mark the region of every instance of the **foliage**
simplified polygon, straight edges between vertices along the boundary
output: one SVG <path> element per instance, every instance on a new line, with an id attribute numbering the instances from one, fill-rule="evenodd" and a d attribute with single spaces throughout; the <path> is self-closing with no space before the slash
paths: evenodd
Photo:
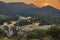
<path id="1" fill-rule="evenodd" d="M 47 35 L 52 36 L 50 37 L 54 38 L 54 40 L 56 40 L 60 38 L 60 27 L 58 26 L 54 26 L 50 27 L 47 31 Z"/>
<path id="2" fill-rule="evenodd" d="M 0 29 L 0 37 L 4 36 L 3 35 L 3 31 L 4 30 Z"/>
<path id="3" fill-rule="evenodd" d="M 33 31 L 28 33 L 27 37 L 31 39 L 34 39 L 32 38 L 43 40 L 43 39 L 46 35 L 45 34 L 45 30 L 41 29 L 35 29 L 37 30 L 33 30 Z"/>

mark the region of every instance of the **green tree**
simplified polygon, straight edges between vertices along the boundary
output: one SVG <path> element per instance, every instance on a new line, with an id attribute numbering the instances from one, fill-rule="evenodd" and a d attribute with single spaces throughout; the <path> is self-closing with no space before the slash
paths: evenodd
<path id="1" fill-rule="evenodd" d="M 47 35 L 51 36 L 54 40 L 58 40 L 59 39 L 60 40 L 60 27 L 58 26 L 53 26 L 49 28 L 46 33 L 47 33 Z"/>
<path id="2" fill-rule="evenodd" d="M 32 38 L 43 40 L 46 35 L 45 34 L 45 30 L 41 29 L 38 29 L 33 31 L 29 33 L 28 33 L 27 37 L 30 38 L 31 38 L 34 39 Z"/>
<path id="3" fill-rule="evenodd" d="M 0 37 L 4 36 L 3 35 L 3 31 L 4 30 L 0 29 Z"/>

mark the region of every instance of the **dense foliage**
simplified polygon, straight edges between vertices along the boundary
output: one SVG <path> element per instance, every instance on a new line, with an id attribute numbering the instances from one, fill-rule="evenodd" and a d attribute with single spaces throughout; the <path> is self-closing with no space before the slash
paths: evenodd
<path id="1" fill-rule="evenodd" d="M 45 29 L 36 29 L 32 31 L 25 32 L 26 37 L 25 35 L 25 37 L 23 36 L 18 38 L 25 38 L 28 40 L 30 39 L 30 40 L 34 39 L 38 39 L 43 40 L 47 38 L 47 39 L 52 40 L 60 40 L 60 25 L 56 25 L 54 26 L 49 27 L 51 28 Z M 0 37 L 3 36 L 3 32 L 1 28 L 0 31 Z"/>

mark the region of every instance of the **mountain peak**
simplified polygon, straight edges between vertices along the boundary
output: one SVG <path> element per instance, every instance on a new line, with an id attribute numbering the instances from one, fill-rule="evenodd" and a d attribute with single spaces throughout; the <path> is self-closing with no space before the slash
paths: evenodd
<path id="1" fill-rule="evenodd" d="M 31 5 L 35 5 L 33 4 L 28 4 Z"/>
<path id="2" fill-rule="evenodd" d="M 34 8 L 39 8 L 37 6 L 33 4 L 30 4 L 28 5 Z"/>
<path id="3" fill-rule="evenodd" d="M 45 9 L 49 9 L 48 10 L 52 9 L 59 10 L 54 7 L 50 5 L 48 5 L 41 8 Z"/>
<path id="4" fill-rule="evenodd" d="M 5 3 L 2 1 L 0 1 L 0 3 Z"/>
<path id="5" fill-rule="evenodd" d="M 5 2 L 0 1 L 0 4 L 3 4 Z"/>
<path id="6" fill-rule="evenodd" d="M 49 5 L 46 6 L 42 7 L 43 8 L 47 7 L 50 8 L 55 8 Z"/>

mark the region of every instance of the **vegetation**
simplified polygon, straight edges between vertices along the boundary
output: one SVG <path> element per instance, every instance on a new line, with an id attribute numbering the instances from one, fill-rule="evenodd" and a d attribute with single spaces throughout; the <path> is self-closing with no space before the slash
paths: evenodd
<path id="1" fill-rule="evenodd" d="M 44 40 L 45 36 L 46 37 L 51 40 L 60 40 L 60 26 L 54 26 L 50 27 L 50 28 L 46 30 L 44 29 L 39 29 L 41 30 L 38 29 L 33 31 L 29 33 L 28 33 L 27 37 L 31 39 L 35 38 L 36 39 Z"/>
<path id="2" fill-rule="evenodd" d="M 38 39 L 43 40 L 46 35 L 45 34 L 45 30 L 39 29 L 35 30 L 31 31 L 33 32 L 28 33 L 27 37 L 30 39 Z"/>
<path id="3" fill-rule="evenodd" d="M 19 40 L 22 39 L 30 40 L 34 39 L 45 40 L 47 38 L 49 40 L 60 40 L 60 25 L 54 25 L 56 26 L 52 26 L 46 30 L 47 29 L 36 29 L 32 31 L 25 32 L 26 34 L 25 35 L 27 36 L 23 37 L 25 36 L 19 37 Z M 0 37 L 4 36 L 3 35 L 3 32 L 1 28 L 0 30 Z M 14 39 L 14 37 L 10 38 L 13 39 Z M 17 36 L 16 39 L 17 40 L 18 40 Z"/>
<path id="4" fill-rule="evenodd" d="M 30 20 L 30 22 L 27 22 L 27 20 L 23 20 L 19 22 L 20 23 L 19 25 L 23 23 L 26 23 L 26 25 L 33 23 L 33 22 L 40 22 L 40 25 L 51 25 L 51 24 L 60 24 L 60 19 L 56 17 L 53 16 L 40 16 L 40 17 L 39 16 L 34 16 L 34 17 L 32 17 L 32 19 L 29 19 Z M 0 25 L 2 25 L 3 24 L 3 22 L 10 22 L 10 21 L 15 21 L 18 20 L 19 17 L 15 16 L 0 17 Z M 23 25 L 25 25 L 23 24 Z M 27 22 L 27 23 L 26 22 Z"/>
<path id="5" fill-rule="evenodd" d="M 53 38 L 55 40 L 60 40 L 60 26 L 53 26 L 47 30 L 47 34 Z"/>
<path id="6" fill-rule="evenodd" d="M 0 37 L 4 36 L 3 35 L 3 31 L 4 30 L 0 29 Z"/>

